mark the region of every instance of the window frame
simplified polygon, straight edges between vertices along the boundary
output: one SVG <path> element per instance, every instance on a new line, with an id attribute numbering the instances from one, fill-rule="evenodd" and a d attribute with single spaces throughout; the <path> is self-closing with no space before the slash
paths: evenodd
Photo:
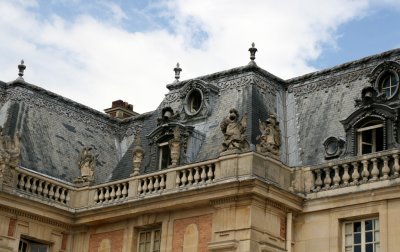
<path id="1" fill-rule="evenodd" d="M 370 126 L 363 126 L 359 128 L 356 129 L 357 135 L 357 155 L 362 155 L 377 152 L 377 129 L 382 129 L 382 150 L 384 150 L 385 142 L 384 132 L 385 130 L 385 126 L 384 122 L 377 122 L 372 121 L 367 123 L 366 124 Z M 367 131 L 371 131 L 372 135 L 371 139 L 372 143 L 371 144 L 367 142 L 363 142 L 363 133 Z M 371 152 L 365 153 L 363 153 L 363 145 L 371 145 Z"/>
<path id="2" fill-rule="evenodd" d="M 399 78 L 398 74 L 395 71 L 387 70 L 385 71 L 384 71 L 379 75 L 377 79 L 376 86 L 380 93 L 383 94 L 387 101 L 388 100 L 389 100 L 396 96 L 397 92 L 398 94 L 399 86 Z M 384 87 L 384 81 L 388 78 L 392 79 L 391 76 L 393 76 L 395 80 L 395 84 L 393 85 L 389 84 L 391 85 L 388 87 Z M 386 89 L 388 89 L 390 90 L 390 94 L 388 97 L 386 94 Z M 391 90 L 391 87 L 394 86 L 396 86 L 392 94 Z"/>
<path id="3" fill-rule="evenodd" d="M 353 249 L 349 252 L 354 252 L 354 246 L 361 245 L 361 252 L 366 252 L 366 244 L 373 244 L 373 252 L 378 252 L 382 250 L 380 250 L 381 238 L 381 233 L 379 217 L 370 217 L 368 218 L 359 219 L 344 221 L 342 223 L 342 252 L 348 252 L 347 248 Z M 360 243 L 354 244 L 354 233 L 359 233 L 361 238 Z M 361 228 L 360 232 L 355 232 L 354 229 L 354 223 L 359 222 L 361 223 Z M 366 222 L 371 220 L 373 221 L 373 226 L 371 230 L 366 230 Z M 373 234 L 372 241 L 368 242 L 366 240 L 366 234 L 371 232 Z M 351 244 L 346 244 L 346 238 L 350 234 L 352 237 Z M 351 233 L 346 233 L 346 228 L 347 224 L 351 224 Z M 377 251 L 375 244 L 379 244 L 379 248 Z M 376 234 L 378 234 L 378 240 L 376 240 Z"/>
<path id="4" fill-rule="evenodd" d="M 33 245 L 41 245 L 46 247 L 46 252 L 49 252 L 51 247 L 50 248 L 50 244 L 41 242 L 34 240 L 32 240 L 21 237 L 19 243 L 18 248 L 18 252 L 31 252 L 32 246 Z M 25 250 L 24 248 L 21 248 L 21 244 L 26 244 Z"/>
<path id="5" fill-rule="evenodd" d="M 140 252 L 141 246 L 143 243 L 141 240 L 141 234 L 145 234 L 150 233 L 150 250 L 148 251 L 145 250 L 144 252 L 160 252 L 161 250 L 161 237 L 162 239 L 161 232 L 161 227 L 157 227 L 153 228 L 143 229 L 138 230 L 137 237 L 137 252 Z M 158 250 L 155 250 L 154 246 L 156 241 L 158 241 L 159 245 L 159 246 Z M 159 235 L 158 240 L 155 240 L 157 230 L 159 233 Z M 144 242 L 144 244 L 148 243 L 146 239 Z M 143 248 L 146 249 L 146 248 L 147 247 Z"/>
<path id="6" fill-rule="evenodd" d="M 158 144 L 158 169 L 161 170 L 166 169 L 169 167 L 171 160 L 171 151 L 169 146 L 169 142 L 168 141 L 166 142 L 162 142 Z M 163 155 L 165 150 L 168 150 L 168 152 L 167 164 L 164 168 L 163 165 Z"/>

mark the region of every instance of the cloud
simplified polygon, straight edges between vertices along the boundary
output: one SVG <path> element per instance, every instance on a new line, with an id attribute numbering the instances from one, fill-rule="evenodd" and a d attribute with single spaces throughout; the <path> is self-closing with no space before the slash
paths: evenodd
<path id="1" fill-rule="evenodd" d="M 194 78 L 201 75 L 244 65 L 250 61 L 247 49 L 254 40 L 258 49 L 256 61 L 259 66 L 283 78 L 288 78 L 315 70 L 308 62 L 319 57 L 322 51 L 322 45 L 330 44 L 334 45 L 336 28 L 341 25 L 365 14 L 370 4 L 366 1 L 326 0 L 293 1 L 235 0 L 177 0 L 154 2 L 145 7 L 157 12 L 149 15 L 136 8 L 132 11 L 113 2 L 106 1 L 100 2 L 103 7 L 108 6 L 116 22 L 105 22 L 94 13 L 87 12 L 69 19 L 56 12 L 49 16 L 41 16 L 37 2 L 31 0 L 28 7 L 20 2 L 0 1 L 0 29 L 2 36 L 0 43 L 0 66 L 1 80 L 8 81 L 17 78 L 17 65 L 22 57 L 27 65 L 25 80 L 99 110 L 110 107 L 112 100 L 123 99 L 133 104 L 136 111 L 143 112 L 154 110 L 168 91 L 165 86 L 174 80 L 173 69 L 177 61 L 181 63 L 183 79 Z M 151 30 L 133 31 L 124 29 L 124 22 L 142 17 L 133 15 L 140 12 L 145 14 L 146 18 L 153 17 Z"/>

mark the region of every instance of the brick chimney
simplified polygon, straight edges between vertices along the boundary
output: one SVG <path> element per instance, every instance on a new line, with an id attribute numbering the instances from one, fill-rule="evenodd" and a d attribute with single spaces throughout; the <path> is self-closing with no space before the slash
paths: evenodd
<path id="1" fill-rule="evenodd" d="M 134 116 L 139 115 L 139 113 L 133 111 L 133 105 L 128 103 L 121 100 L 117 100 L 112 102 L 112 107 L 104 110 L 106 114 L 107 114 L 115 118 L 123 119 L 126 118 Z"/>

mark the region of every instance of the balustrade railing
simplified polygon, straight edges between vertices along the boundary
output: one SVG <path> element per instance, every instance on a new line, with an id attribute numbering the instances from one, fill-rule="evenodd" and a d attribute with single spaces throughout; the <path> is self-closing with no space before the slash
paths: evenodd
<path id="1" fill-rule="evenodd" d="M 42 176 L 27 172 L 21 169 L 17 169 L 17 182 L 16 186 L 17 190 L 21 191 L 27 194 L 36 196 L 43 199 L 53 201 L 64 205 L 68 205 L 70 198 L 70 189 L 64 185 L 54 180 Z"/>
<path id="2" fill-rule="evenodd" d="M 214 162 L 209 164 L 202 165 L 191 167 L 177 171 L 176 180 L 176 187 L 183 187 L 195 185 L 201 185 L 208 184 L 214 181 L 215 175 L 215 166 Z"/>
<path id="3" fill-rule="evenodd" d="M 317 192 L 323 190 L 335 189 L 337 188 L 377 181 L 385 180 L 399 177 L 400 170 L 399 159 L 400 152 L 396 150 L 397 151 L 387 151 L 374 153 L 350 159 L 328 163 L 311 169 L 314 177 L 314 182 L 313 191 Z"/>
<path id="4" fill-rule="evenodd" d="M 110 203 L 117 202 L 125 200 L 128 196 L 129 184 L 128 182 L 118 182 L 120 183 L 109 184 L 104 186 L 98 187 L 94 190 L 96 190 L 94 196 L 94 202 L 98 204 L 105 203 Z"/>
<path id="5" fill-rule="evenodd" d="M 138 182 L 138 190 L 137 190 L 139 195 L 144 195 L 154 193 L 158 193 L 162 192 L 166 189 L 167 175 L 166 173 L 160 173 L 162 174 L 157 174 L 144 177 L 140 178 Z"/>

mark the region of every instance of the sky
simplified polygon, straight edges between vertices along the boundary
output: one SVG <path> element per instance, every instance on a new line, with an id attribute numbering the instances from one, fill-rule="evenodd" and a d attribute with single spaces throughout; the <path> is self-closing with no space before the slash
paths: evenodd
<path id="1" fill-rule="evenodd" d="M 22 58 L 25 62 L 26 68 L 24 78 L 26 82 L 36 85 L 100 111 L 110 107 L 112 101 L 121 99 L 133 105 L 136 112 L 142 113 L 155 110 L 168 92 L 166 85 L 175 81 L 173 69 L 178 61 L 182 69 L 181 80 L 190 79 L 212 73 L 246 65 L 250 61 L 248 49 L 253 41 L 257 47 L 256 62 L 258 66 L 283 79 L 291 78 L 385 51 L 400 47 L 400 0 L 205 0 L 0 0 L 0 80 L 6 82 L 14 81 L 18 76 L 18 64 Z"/>

